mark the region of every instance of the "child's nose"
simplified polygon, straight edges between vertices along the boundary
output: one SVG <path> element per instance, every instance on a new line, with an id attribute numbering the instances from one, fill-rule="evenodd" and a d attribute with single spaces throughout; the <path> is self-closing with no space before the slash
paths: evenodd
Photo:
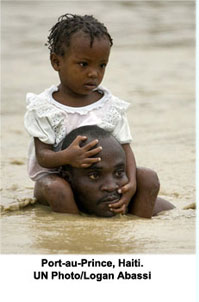
<path id="1" fill-rule="evenodd" d="M 98 76 L 98 71 L 95 69 L 90 69 L 88 73 L 88 77 L 91 78 L 97 78 Z"/>

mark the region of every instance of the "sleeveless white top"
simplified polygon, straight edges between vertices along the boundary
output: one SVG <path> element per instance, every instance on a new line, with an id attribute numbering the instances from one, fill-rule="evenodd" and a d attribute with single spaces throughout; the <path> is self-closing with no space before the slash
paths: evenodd
<path id="1" fill-rule="evenodd" d="M 52 173 L 59 173 L 60 168 L 54 169 L 48 169 L 41 167 L 38 163 L 36 158 L 33 138 L 36 137 L 44 143 L 53 145 L 54 150 L 57 151 L 61 150 L 62 141 L 67 134 L 76 128 L 87 125 L 96 125 L 112 133 L 112 134 L 121 144 L 130 143 L 132 139 L 127 119 L 126 112 L 130 104 L 112 95 L 110 91 L 100 86 L 96 89 L 102 94 L 102 98 L 92 104 L 82 107 L 71 107 L 58 103 L 52 96 L 54 92 L 58 90 L 57 86 L 54 85 L 40 94 L 28 93 L 26 97 L 27 105 L 27 111 L 24 118 L 24 124 L 25 128 L 32 138 L 29 148 L 28 157 L 28 172 L 31 179 L 35 181 L 47 174 Z"/>

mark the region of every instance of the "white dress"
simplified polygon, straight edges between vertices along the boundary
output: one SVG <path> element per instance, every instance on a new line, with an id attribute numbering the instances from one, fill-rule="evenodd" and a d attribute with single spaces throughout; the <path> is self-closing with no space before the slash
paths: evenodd
<path id="1" fill-rule="evenodd" d="M 100 86 L 96 89 L 102 94 L 102 98 L 90 105 L 82 107 L 72 107 L 61 104 L 54 100 L 52 96 L 53 93 L 59 89 L 54 85 L 40 94 L 28 93 L 26 97 L 27 105 L 27 111 L 24 118 L 24 125 L 31 138 L 28 155 L 28 172 L 31 179 L 35 181 L 44 176 L 50 173 L 59 173 L 60 168 L 52 169 L 48 169 L 41 167 L 38 163 L 36 158 L 33 138 L 36 137 L 44 143 L 53 145 L 53 149 L 57 151 L 61 150 L 62 141 L 67 134 L 76 128 L 87 125 L 96 125 L 112 133 L 112 134 L 121 144 L 130 143 L 132 139 L 126 115 L 127 108 L 128 108 L 130 104 L 114 96 L 106 89 Z"/>

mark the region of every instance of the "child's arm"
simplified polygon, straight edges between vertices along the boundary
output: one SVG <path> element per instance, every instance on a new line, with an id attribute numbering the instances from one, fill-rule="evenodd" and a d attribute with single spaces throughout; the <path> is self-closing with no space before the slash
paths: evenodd
<path id="1" fill-rule="evenodd" d="M 119 202 L 110 205 L 111 210 L 115 213 L 120 213 L 125 214 L 127 209 L 128 205 L 136 191 L 136 164 L 134 155 L 132 150 L 130 146 L 130 144 L 123 144 L 122 146 L 125 152 L 126 156 L 126 171 L 128 179 L 128 183 L 118 190 L 118 194 L 119 193 L 123 194 Z"/>
<path id="2" fill-rule="evenodd" d="M 130 144 L 123 144 L 122 146 L 125 152 L 126 156 L 126 169 L 127 175 L 129 182 L 131 185 L 134 192 L 135 194 L 136 188 L 136 163 L 133 151 L 132 150 Z M 128 184 L 126 185 L 127 187 L 128 185 Z M 125 187 L 124 185 L 123 189 Z"/>
<path id="3" fill-rule="evenodd" d="M 80 141 L 88 139 L 84 136 L 77 136 L 70 146 L 64 150 L 57 152 L 53 151 L 53 146 L 42 142 L 37 138 L 34 138 L 36 155 L 39 165 L 46 168 L 56 168 L 65 165 L 69 164 L 74 167 L 81 168 L 86 168 L 95 163 L 101 160 L 101 158 L 89 158 L 98 153 L 103 149 L 99 147 L 92 149 L 98 142 L 98 140 L 95 140 L 87 144 L 83 147 L 79 147 Z"/>

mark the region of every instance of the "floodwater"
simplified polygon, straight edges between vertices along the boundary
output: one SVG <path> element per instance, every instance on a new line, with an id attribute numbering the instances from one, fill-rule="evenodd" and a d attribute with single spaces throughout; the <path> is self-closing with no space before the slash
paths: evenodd
<path id="1" fill-rule="evenodd" d="M 195 202 L 195 102 L 194 98 L 195 50 L 195 1 L 112 1 L 108 2 L 98 1 L 93 2 L 85 1 L 16 1 L 2 2 L 2 144 L 1 229 L 1 254 L 104 254 L 122 253 L 185 254 L 195 253 L 195 210 L 192 205 L 188 210 L 183 207 Z M 129 121 L 133 137 L 132 145 L 138 165 L 148 167 L 157 171 L 161 184 L 160 196 L 167 199 L 175 205 L 176 209 L 163 213 L 151 219 L 143 219 L 128 215 L 115 217 L 110 219 L 91 217 L 85 215 L 79 216 L 54 213 L 49 208 L 38 205 L 32 197 L 33 184 L 28 178 L 26 170 L 27 152 L 29 138 L 23 127 L 23 117 L 25 110 L 25 95 L 28 91 L 37 93 L 58 82 L 57 74 L 50 67 L 48 50 L 44 45 L 50 28 L 61 14 L 68 12 L 80 14 L 93 14 L 107 26 L 114 40 L 110 61 L 103 84 L 116 95 L 130 102 Z"/>
<path id="2" fill-rule="evenodd" d="M 97 254 L 130 253 L 135 254 L 150 253 L 157 254 L 164 253 L 169 254 L 194 252 L 193 241 L 194 243 L 194 215 L 193 210 L 175 210 L 171 213 L 162 215 L 151 220 L 137 218 L 132 216 L 120 216 L 109 219 L 84 216 L 76 217 L 73 215 L 60 214 L 53 212 L 47 207 L 36 206 L 7 214 L 2 219 L 2 253 L 55 254 Z"/>

